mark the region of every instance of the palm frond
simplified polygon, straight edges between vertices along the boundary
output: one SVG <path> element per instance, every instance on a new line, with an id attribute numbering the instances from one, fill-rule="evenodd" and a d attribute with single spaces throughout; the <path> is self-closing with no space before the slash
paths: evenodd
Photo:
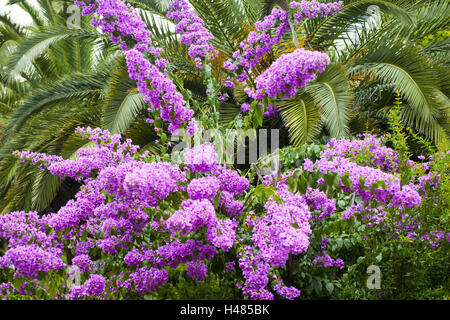
<path id="1" fill-rule="evenodd" d="M 32 116 L 40 112 L 45 108 L 64 101 L 67 102 L 81 101 L 84 99 L 97 99 L 104 91 L 106 86 L 104 80 L 107 76 L 107 73 L 83 74 L 75 73 L 63 78 L 51 86 L 45 85 L 35 91 L 28 97 L 24 101 L 20 107 L 12 114 L 8 128 L 9 133 L 15 132 L 21 128 L 28 120 Z"/>
<path id="2" fill-rule="evenodd" d="M 319 74 L 314 82 L 312 82 L 305 87 L 305 90 L 311 97 L 320 110 L 324 118 L 324 123 L 332 136 L 337 137 L 343 137 L 348 135 L 348 124 L 350 120 L 350 113 L 353 97 L 349 86 L 349 82 L 346 76 L 346 70 L 342 65 L 332 64 L 327 67 L 323 73 Z"/>
<path id="3" fill-rule="evenodd" d="M 345 33 L 354 29 L 355 24 L 365 23 L 367 19 L 372 13 L 368 9 L 375 6 L 384 14 L 393 16 L 403 23 L 409 26 L 414 25 L 414 17 L 408 10 L 410 3 L 406 0 L 391 1 L 383 0 L 346 0 L 344 4 L 343 8 L 335 15 L 320 19 L 310 19 L 306 20 L 304 27 L 307 35 L 311 42 L 318 44 L 323 47 L 331 45 L 338 39 L 345 39 Z"/>
<path id="4" fill-rule="evenodd" d="M 105 127 L 113 133 L 124 134 L 130 129 L 131 125 L 145 113 L 147 108 L 142 96 L 137 89 L 135 81 L 131 80 L 129 77 L 125 66 L 121 66 L 111 77 L 108 92 L 106 98 L 106 102 L 103 113 L 103 122 Z M 123 62 L 123 58 L 119 60 Z"/>
<path id="5" fill-rule="evenodd" d="M 319 111 L 310 95 L 306 93 L 289 99 L 277 101 L 277 108 L 281 114 L 284 124 L 288 128 L 290 140 L 293 145 L 298 146 L 310 142 L 315 138 L 316 138 L 321 129 L 322 123 Z"/>
<path id="6" fill-rule="evenodd" d="M 13 52 L 8 63 L 8 68 L 16 72 L 20 72 L 24 70 L 38 57 L 43 54 L 45 50 L 49 48 L 53 44 L 65 39 L 85 39 L 89 38 L 96 39 L 99 37 L 99 33 L 81 29 L 72 29 L 61 27 L 52 26 L 41 30 L 37 30 L 20 42 L 16 51 Z"/>
<path id="7" fill-rule="evenodd" d="M 358 74 L 361 72 L 372 75 L 376 79 L 382 84 L 389 85 L 393 88 L 398 89 L 402 97 L 406 100 L 408 110 L 405 110 L 404 115 L 408 123 L 416 129 L 426 134 L 426 136 L 436 141 L 440 140 L 442 133 L 442 128 L 437 120 L 440 116 L 441 110 L 435 99 L 436 94 L 435 90 L 439 87 L 436 73 L 433 67 L 425 57 L 421 55 L 418 49 L 402 43 L 395 43 L 393 44 L 381 44 L 362 57 L 358 63 L 359 67 L 353 68 L 351 73 Z"/>

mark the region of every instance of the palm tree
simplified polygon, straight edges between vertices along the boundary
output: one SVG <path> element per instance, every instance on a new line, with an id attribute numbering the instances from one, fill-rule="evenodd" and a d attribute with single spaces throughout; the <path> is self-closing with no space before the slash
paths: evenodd
<path id="1" fill-rule="evenodd" d="M 366 129 L 357 124 L 371 122 L 371 116 L 385 122 L 386 105 L 392 105 L 395 90 L 399 91 L 404 100 L 402 115 L 405 123 L 434 141 L 439 142 L 448 131 L 449 93 L 445 51 L 448 47 L 441 40 L 424 48 L 417 46 L 419 40 L 434 32 L 447 28 L 448 2 L 440 0 L 429 1 L 379 0 L 346 0 L 342 9 L 336 15 L 307 21 L 292 27 L 294 32 L 286 34 L 281 43 L 277 46 L 263 59 L 261 68 L 255 71 L 255 77 L 282 54 L 294 50 L 297 44 L 307 49 L 325 51 L 333 61 L 316 80 L 300 90 L 295 98 L 276 101 L 284 126 L 289 130 L 291 143 L 298 145 L 313 140 L 321 131 L 338 138 Z M 191 4 L 214 36 L 214 44 L 221 54 L 214 64 L 213 72 L 216 78 L 224 79 L 227 74 L 220 64 L 236 50 L 239 43 L 252 29 L 255 22 L 269 13 L 274 6 L 287 7 L 287 0 L 266 0 L 262 1 L 238 0 L 190 0 Z M 200 77 L 183 50 L 176 42 L 170 28 L 166 28 L 156 36 L 167 52 L 175 52 L 171 57 L 177 67 L 178 72 L 192 88 L 204 88 Z M 232 99 L 221 107 L 222 121 L 228 122 L 239 113 L 239 105 L 247 100 L 241 85 L 234 90 Z M 379 8 L 380 24 L 376 28 L 367 22 L 374 14 L 367 8 Z M 132 1 L 137 7 L 155 9 L 155 1 Z"/>
<path id="2" fill-rule="evenodd" d="M 449 47 L 438 41 L 425 48 L 417 47 L 417 40 L 444 28 L 448 28 L 448 16 L 450 7 L 447 1 L 395 1 L 359 0 L 357 1 L 344 1 L 344 7 L 335 15 L 320 19 L 308 20 L 296 28 L 296 36 L 305 48 L 327 52 L 332 60 L 332 64 L 314 81 L 301 90 L 294 99 L 279 101 L 282 116 L 290 130 L 293 143 L 297 144 L 309 141 L 316 135 L 323 123 L 329 134 L 336 136 L 348 135 L 351 124 L 366 123 L 368 116 L 381 118 L 385 123 L 386 105 L 392 105 L 395 90 L 399 91 L 405 103 L 401 114 L 405 123 L 437 143 L 449 131 L 448 114 L 450 109 L 448 85 L 449 73 L 445 65 L 445 50 Z M 375 27 L 367 22 L 373 15 L 369 8 L 379 9 L 379 25 Z M 282 1 L 265 1 L 265 12 Z M 289 38 L 282 50 L 292 44 Z M 353 125 L 353 129 L 364 129 Z"/>
<path id="3" fill-rule="evenodd" d="M 153 152 L 158 152 L 153 144 L 154 134 L 145 122 L 146 107 L 136 89 L 136 84 L 129 79 L 124 60 L 119 49 L 102 34 L 90 25 L 90 17 L 82 17 L 80 28 L 72 28 L 66 24 L 67 16 L 66 7 L 74 2 L 65 0 L 51 1 L 37 0 L 39 7 L 35 8 L 26 1 L 10 1 L 9 4 L 18 4 L 33 18 L 33 25 L 25 27 L 18 26 L 6 15 L 0 16 L 0 52 L 1 58 L 0 89 L 0 109 L 3 128 L 1 134 L 2 145 L 0 151 L 0 213 L 15 210 L 35 210 L 43 212 L 56 210 L 75 193 L 79 185 L 70 179 L 63 180 L 20 162 L 11 154 L 15 150 L 26 150 L 61 155 L 66 158 L 74 158 L 78 149 L 86 146 L 86 142 L 74 134 L 75 128 L 81 126 L 102 127 L 131 138 L 145 148 Z"/>
<path id="4" fill-rule="evenodd" d="M 66 158 L 74 158 L 78 149 L 87 145 L 73 133 L 77 126 L 93 126 L 106 128 L 115 133 L 120 133 L 151 152 L 159 152 L 154 144 L 155 134 L 151 127 L 145 123 L 147 108 L 133 81 L 128 76 L 124 60 L 117 47 L 90 25 L 90 17 L 82 17 L 80 29 L 68 28 L 66 24 L 67 14 L 64 9 L 73 2 L 69 0 L 46 1 L 39 0 L 37 9 L 25 0 L 9 0 L 10 4 L 19 4 L 33 19 L 32 26 L 23 27 L 15 24 L 6 16 L 0 16 L 0 131 L 2 142 L 0 150 L 0 211 L 23 210 L 37 210 L 42 212 L 56 209 L 72 196 L 78 185 L 70 180 L 62 180 L 18 161 L 10 154 L 16 149 L 58 154 Z M 398 89 L 404 100 L 403 118 L 406 124 L 437 142 L 448 132 L 449 92 L 449 76 L 446 55 L 449 41 L 441 40 L 424 43 L 423 39 L 447 28 L 448 2 L 443 0 L 424 1 L 382 0 L 345 0 L 343 10 L 331 17 L 311 20 L 292 26 L 292 32 L 286 34 L 281 43 L 265 56 L 255 74 L 261 73 L 282 54 L 294 50 L 297 46 L 327 52 L 333 62 L 315 80 L 300 90 L 294 98 L 275 101 L 281 117 L 265 120 L 264 126 L 281 128 L 289 133 L 290 143 L 297 145 L 311 141 L 323 133 L 339 137 L 362 131 L 361 124 L 375 125 L 381 123 L 393 99 L 393 92 Z M 212 74 L 220 81 L 229 75 L 222 65 L 252 29 L 255 22 L 265 16 L 275 6 L 286 7 L 284 0 L 190 0 L 191 4 L 214 37 L 213 44 L 220 54 L 212 63 Z M 128 0 L 139 12 L 153 34 L 153 41 L 164 50 L 164 55 L 171 63 L 172 73 L 183 82 L 179 84 L 192 92 L 192 100 L 207 104 L 206 89 L 201 72 L 189 57 L 185 46 L 180 44 L 172 23 L 165 16 L 168 0 Z M 240 111 L 239 106 L 248 99 L 241 85 L 229 93 L 232 97 L 220 107 L 220 122 L 225 123 L 233 122 Z M 377 5 L 381 12 L 380 23 L 376 28 L 367 24 L 370 14 L 366 9 L 371 5 Z"/>

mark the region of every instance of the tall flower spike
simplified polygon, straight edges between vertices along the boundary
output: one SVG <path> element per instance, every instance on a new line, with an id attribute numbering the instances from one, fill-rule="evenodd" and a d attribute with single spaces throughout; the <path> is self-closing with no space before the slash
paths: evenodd
<path id="1" fill-rule="evenodd" d="M 110 33 L 110 40 L 119 44 L 125 56 L 129 74 L 131 79 L 136 80 L 138 90 L 144 97 L 144 101 L 152 105 L 147 109 L 151 113 L 156 112 L 155 116 L 169 122 L 169 131 L 173 133 L 184 123 L 188 122 L 193 115 L 193 110 L 187 109 L 182 95 L 178 92 L 175 84 L 167 75 L 166 65 L 167 61 L 160 58 L 163 49 L 151 46 L 151 32 L 146 29 L 146 25 L 134 8 L 122 1 L 116 0 L 76 0 L 75 4 L 82 7 L 82 15 L 95 14 L 92 23 L 95 27 L 100 27 L 103 33 Z M 154 65 L 144 55 L 149 55 L 151 60 L 156 60 Z"/>

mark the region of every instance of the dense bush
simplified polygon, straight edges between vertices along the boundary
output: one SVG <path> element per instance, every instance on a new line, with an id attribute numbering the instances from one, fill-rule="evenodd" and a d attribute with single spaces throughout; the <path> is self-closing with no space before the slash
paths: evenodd
<path id="1" fill-rule="evenodd" d="M 448 179 L 444 173 L 448 171 L 448 153 L 439 152 L 423 162 L 408 161 L 409 177 L 406 184 L 401 184 L 402 168 L 399 153 L 383 145 L 380 139 L 368 134 L 355 140 L 332 139 L 324 146 L 314 145 L 298 149 L 288 148 L 282 151 L 282 159 L 304 159 L 302 168 L 296 168 L 279 176 L 266 176 L 264 184 L 249 187 L 249 181 L 237 172 L 218 165 L 213 145 L 207 144 L 186 151 L 184 166 L 156 161 L 145 153 L 140 155 L 130 142 L 121 143 L 118 136 L 109 136 L 108 132 L 88 129 L 79 131 L 97 144 L 97 148 L 81 150 L 76 161 L 23 152 L 17 153 L 21 158 L 40 165 L 54 174 L 67 175 L 85 183 L 75 198 L 55 214 L 39 217 L 36 213 L 14 212 L 0 217 L 0 236 L 8 241 L 8 248 L 0 260 L 2 268 L 2 291 L 5 297 L 13 298 L 28 295 L 38 298 L 75 298 L 92 297 L 122 299 L 143 297 L 176 298 L 186 289 L 187 297 L 198 298 L 202 292 L 190 278 L 200 281 L 206 299 L 214 288 L 229 288 L 221 291 L 225 298 L 236 298 L 238 294 L 234 284 L 253 299 L 272 299 L 274 292 L 287 298 L 298 298 L 301 289 L 305 298 L 445 298 L 448 294 L 448 283 L 442 282 L 448 269 Z M 375 264 L 382 269 L 382 289 L 373 291 L 366 289 L 367 266 Z M 81 271 L 81 286 L 67 286 L 68 265 L 77 266 Z"/>

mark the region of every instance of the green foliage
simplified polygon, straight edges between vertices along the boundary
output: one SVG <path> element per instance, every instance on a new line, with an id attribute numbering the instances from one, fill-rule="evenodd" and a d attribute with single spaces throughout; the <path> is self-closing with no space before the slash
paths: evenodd
<path id="1" fill-rule="evenodd" d="M 328 52 L 333 64 L 292 98 L 276 101 L 283 127 L 289 132 L 290 145 L 280 150 L 280 164 L 284 171 L 301 168 L 305 159 L 318 160 L 327 136 L 344 137 L 370 129 L 385 134 L 384 142 L 395 149 L 399 158 L 399 172 L 403 186 L 428 171 L 438 171 L 440 182 L 437 188 L 425 187 L 427 194 L 418 210 L 404 212 L 421 219 L 423 229 L 449 231 L 450 207 L 450 156 L 448 152 L 450 75 L 448 68 L 448 18 L 450 6 L 446 0 L 423 1 L 345 0 L 343 9 L 333 16 L 297 24 L 262 62 L 250 77 L 250 82 L 282 54 L 298 47 Z M 124 59 L 118 56 L 118 47 L 105 43 L 103 35 L 89 25 L 89 18 L 82 18 L 82 29 L 66 28 L 63 6 L 73 1 L 38 1 L 38 10 L 24 1 L 8 1 L 19 4 L 34 20 L 29 29 L 16 25 L 7 14 L 0 17 L 0 213 L 21 210 L 53 211 L 70 199 L 78 185 L 24 165 L 10 154 L 15 149 L 24 149 L 75 158 L 78 149 L 87 145 L 72 134 L 77 126 L 103 127 L 130 139 L 159 158 L 167 157 L 166 150 L 155 145 L 153 140 L 167 141 L 167 133 L 162 130 L 157 133 L 145 121 L 146 106 L 133 81 L 128 76 Z M 305 255 L 292 257 L 284 275 L 289 283 L 303 290 L 301 299 L 450 299 L 450 251 L 447 244 L 431 249 L 424 243 L 413 243 L 404 235 L 398 238 L 380 227 L 369 227 L 357 217 L 345 221 L 339 213 L 361 199 L 343 192 L 341 185 L 348 187 L 351 182 L 347 176 L 297 170 L 286 180 L 291 191 L 304 194 L 308 187 L 318 188 L 335 201 L 338 213 L 314 225 L 310 248 Z M 222 134 L 226 129 L 279 128 L 280 122 L 263 119 L 263 110 L 254 102 L 248 115 L 237 119 L 240 105 L 248 100 L 241 85 L 229 92 L 230 98 L 226 103 L 220 102 L 215 94 L 218 85 L 227 75 L 221 65 L 253 28 L 254 22 L 265 16 L 275 6 L 286 6 L 286 1 L 191 0 L 192 5 L 214 36 L 214 45 L 220 56 L 199 72 L 164 15 L 167 8 L 155 0 L 127 1 L 139 9 L 152 34 L 154 43 L 163 48 L 180 91 L 206 128 L 217 128 Z M 208 267 L 213 271 L 203 282 L 197 282 L 183 275 L 184 270 L 170 270 L 170 281 L 145 299 L 236 299 L 241 296 L 235 284 L 239 271 L 224 272 L 225 260 L 213 260 Z M 246 173 L 253 183 L 243 206 L 261 213 L 268 198 L 280 201 L 275 188 L 258 184 L 258 172 L 250 169 Z M 311 261 L 322 251 L 345 260 L 345 269 L 317 268 Z M 56 289 L 68 275 L 61 272 L 49 274 L 48 291 L 41 290 L 29 299 L 53 299 Z M 381 289 L 367 289 L 367 267 L 378 265 L 382 273 Z M 375 28 L 367 26 L 369 4 L 380 7 L 380 25 Z M 369 149 L 352 158 L 360 165 L 375 167 Z M 388 227 L 395 228 L 400 212 L 393 207 L 386 211 Z M 410 163 L 420 155 L 432 157 L 435 161 Z M 330 238 L 325 252 L 320 246 L 323 236 Z M 166 234 L 154 235 L 153 241 L 163 241 Z M 386 187 L 379 180 L 371 188 Z M 22 284 L 18 279 L 13 285 L 18 289 Z M 316 183 L 322 177 L 325 184 Z M 359 32 L 352 36 L 356 26 Z"/>
<path id="2" fill-rule="evenodd" d="M 385 209 L 385 226 L 370 225 L 360 219 L 359 215 L 347 220 L 343 219 L 340 213 L 350 205 L 359 201 L 354 196 L 345 194 L 339 186 L 340 181 L 344 186 L 350 186 L 350 180 L 344 176 L 340 179 L 333 174 L 321 175 L 315 172 L 297 171 L 287 180 L 291 192 L 305 193 L 307 185 L 327 192 L 328 197 L 334 199 L 338 213 L 317 222 L 313 225 L 309 251 L 301 256 L 292 256 L 291 283 L 302 290 L 302 299 L 448 299 L 450 295 L 450 283 L 446 275 L 450 267 L 450 255 L 449 244 L 444 242 L 440 246 L 433 248 L 425 242 L 410 240 L 404 233 L 397 237 L 393 231 L 399 222 L 400 213 L 411 215 L 420 220 L 422 230 L 443 230 L 444 234 L 449 232 L 450 205 L 449 156 L 448 142 L 444 141 L 436 149 L 431 142 L 405 129 L 400 116 L 401 100 L 398 94 L 389 118 L 390 133 L 385 135 L 384 142 L 390 142 L 396 151 L 399 158 L 399 171 L 402 178 L 402 184 L 407 184 L 428 172 L 437 172 L 440 176 L 440 183 L 436 189 L 425 184 L 427 195 L 422 197 L 422 202 L 419 208 L 400 211 L 395 207 Z M 304 145 L 299 148 L 288 147 L 281 150 L 280 159 L 285 171 L 300 167 L 306 157 L 316 161 L 321 147 L 314 145 Z M 345 261 L 344 270 L 333 268 L 319 268 L 311 262 L 321 252 L 327 253 L 332 257 L 339 257 Z M 413 139 L 432 160 L 428 163 L 412 165 L 409 139 Z M 381 289 L 368 289 L 367 282 L 370 275 L 367 271 L 370 265 L 377 265 L 381 271 Z M 371 166 L 373 156 L 369 150 L 362 150 L 353 160 L 360 165 Z M 324 236 L 328 238 L 328 244 L 325 249 L 321 248 L 321 240 Z M 320 176 L 324 178 L 326 184 L 319 186 L 315 183 Z M 372 188 L 386 188 L 384 181 L 380 181 Z"/>

